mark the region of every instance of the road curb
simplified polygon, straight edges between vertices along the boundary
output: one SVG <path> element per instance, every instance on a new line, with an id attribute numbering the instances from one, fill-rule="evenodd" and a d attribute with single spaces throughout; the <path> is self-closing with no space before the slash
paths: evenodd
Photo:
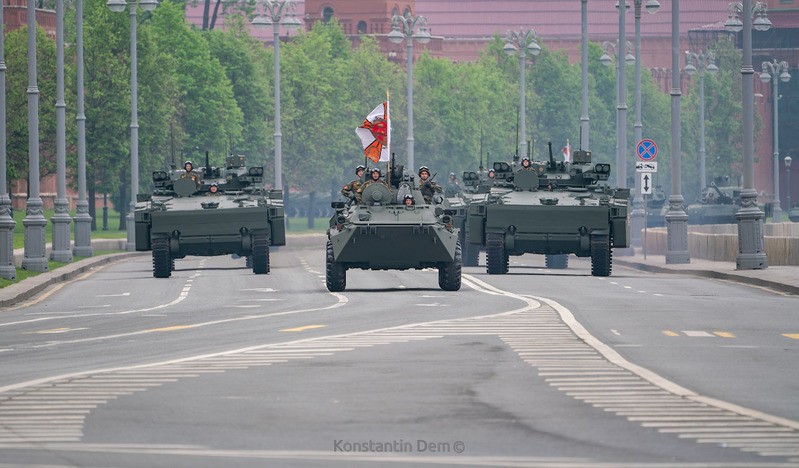
<path id="1" fill-rule="evenodd" d="M 146 255 L 146 252 L 125 252 L 123 253 L 108 254 L 95 257 L 90 257 L 39 275 L 0 289 L 0 308 L 7 307 L 30 298 L 41 292 L 52 285 L 72 279 L 91 269 L 117 261 L 133 257 Z"/>
<path id="2" fill-rule="evenodd" d="M 676 269 L 615 258 L 614 263 L 643 271 L 659 273 L 688 275 L 705 278 L 720 279 L 738 283 L 767 288 L 780 292 L 799 295 L 799 287 L 787 284 L 769 280 L 730 273 L 708 270 L 685 270 Z"/>

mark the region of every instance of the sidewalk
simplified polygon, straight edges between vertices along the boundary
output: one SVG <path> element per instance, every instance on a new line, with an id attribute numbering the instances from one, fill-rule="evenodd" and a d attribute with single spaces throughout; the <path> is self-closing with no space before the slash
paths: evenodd
<path id="1" fill-rule="evenodd" d="M 665 255 L 647 255 L 646 259 L 637 249 L 635 254 L 631 256 L 614 255 L 613 261 L 617 265 L 629 267 L 644 271 L 663 273 L 683 274 L 706 278 L 722 279 L 749 285 L 763 287 L 784 293 L 799 295 L 799 266 L 771 266 L 767 269 L 755 270 L 736 270 L 736 262 L 726 262 L 692 258 L 688 264 L 666 264 Z"/>

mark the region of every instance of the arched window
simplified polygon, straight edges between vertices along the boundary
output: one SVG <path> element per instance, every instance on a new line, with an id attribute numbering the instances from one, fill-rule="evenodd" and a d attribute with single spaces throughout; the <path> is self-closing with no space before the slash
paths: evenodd
<path id="1" fill-rule="evenodd" d="M 403 16 L 411 16 L 412 14 L 410 7 L 406 7 L 403 13 Z"/>
<path id="2" fill-rule="evenodd" d="M 395 6 L 392 10 L 392 17 L 395 16 L 399 14 L 399 10 L 398 7 Z"/>
<path id="3" fill-rule="evenodd" d="M 367 32 L 367 23 L 364 21 L 359 21 L 357 25 L 357 34 L 366 34 Z"/>
<path id="4" fill-rule="evenodd" d="M 334 11 L 332 7 L 328 6 L 322 9 L 322 19 L 325 23 L 329 22 L 332 17 L 334 16 Z"/>

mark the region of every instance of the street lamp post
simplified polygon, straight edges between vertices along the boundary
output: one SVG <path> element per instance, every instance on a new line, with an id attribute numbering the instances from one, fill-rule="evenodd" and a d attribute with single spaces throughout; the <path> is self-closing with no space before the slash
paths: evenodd
<path id="1" fill-rule="evenodd" d="M 39 107 L 39 91 L 37 79 L 35 0 L 28 0 L 27 5 L 28 46 L 27 54 L 28 60 L 28 84 L 27 93 L 28 115 L 28 130 L 29 176 L 28 195 L 25 218 L 23 219 L 25 246 L 22 267 L 27 270 L 37 272 L 44 272 L 48 270 L 48 262 L 46 256 L 46 228 L 47 222 L 43 215 L 43 203 L 40 196 L 39 121 L 38 115 Z"/>
<path id="2" fill-rule="evenodd" d="M 300 27 L 300 20 L 296 18 L 294 2 L 290 0 L 267 0 L 263 2 L 264 12 L 252 19 L 252 24 L 257 27 L 273 26 L 274 68 L 275 130 L 274 136 L 275 140 L 274 160 L 275 183 L 274 188 L 279 190 L 283 188 L 282 177 L 282 144 L 281 121 L 280 82 L 280 41 L 279 34 L 281 25 L 289 29 Z"/>
<path id="3" fill-rule="evenodd" d="M 407 156 L 407 163 L 409 168 L 413 171 L 414 165 L 413 109 L 413 76 L 412 72 L 413 60 L 413 39 L 415 38 L 419 43 L 424 44 L 429 42 L 431 38 L 427 25 L 427 18 L 423 16 L 414 16 L 407 12 L 404 16 L 396 15 L 392 16 L 392 29 L 387 38 L 393 43 L 400 44 L 404 38 L 406 42 L 407 68 L 407 99 L 408 105 Z"/>
<path id="4" fill-rule="evenodd" d="M 791 198 L 791 187 L 790 185 L 791 181 L 790 172 L 792 160 L 791 156 L 786 156 L 784 159 L 784 163 L 785 165 L 787 178 L 786 183 L 787 194 L 786 201 L 786 208 L 789 212 L 789 217 L 792 210 Z"/>
<path id="5" fill-rule="evenodd" d="M 541 48 L 537 42 L 537 32 L 532 28 L 528 30 L 521 29 L 517 31 L 508 30 L 503 49 L 507 55 L 518 54 L 520 66 L 520 141 L 520 152 L 523 158 L 527 156 L 526 117 L 526 81 L 525 77 L 526 59 L 527 52 L 535 57 L 540 54 Z"/>
<path id="6" fill-rule="evenodd" d="M 70 247 L 70 230 L 71 218 L 68 213 L 68 202 L 66 198 L 66 106 L 64 94 L 64 0 L 57 0 L 56 5 L 57 80 L 56 95 L 56 119 L 57 125 L 56 132 L 57 178 L 57 196 L 54 204 L 55 212 L 51 218 L 52 226 L 52 248 L 50 260 L 67 263 L 72 261 L 72 251 Z"/>
<path id="7" fill-rule="evenodd" d="M 85 128 L 86 120 L 84 108 L 84 57 L 83 34 L 83 0 L 76 0 L 76 42 L 77 56 L 76 60 L 77 102 L 77 147 L 78 191 L 77 212 L 75 218 L 75 229 L 73 255 L 87 257 L 92 256 L 93 252 L 91 241 L 91 225 L 92 219 L 89 213 L 89 204 L 87 200 L 86 167 L 86 147 Z"/>
<path id="8" fill-rule="evenodd" d="M 700 175 L 700 192 L 706 188 L 707 177 L 706 176 L 706 158 L 705 135 L 705 97 L 704 86 L 705 72 L 713 75 L 718 72 L 718 68 L 715 64 L 715 55 L 709 51 L 707 52 L 701 51 L 697 53 L 686 51 L 686 64 L 685 71 L 690 77 L 698 72 L 700 80 L 700 112 L 699 116 L 700 130 L 700 144 L 699 153 L 700 159 L 699 163 Z"/>
<path id="9" fill-rule="evenodd" d="M 640 29 L 641 19 L 642 0 L 634 0 L 635 36 L 634 41 L 636 62 L 635 60 L 635 109 L 634 140 L 636 144 L 642 140 L 643 128 L 642 120 L 641 101 L 641 33 Z M 646 213 L 644 209 L 643 197 L 641 193 L 641 183 L 637 174 L 634 178 L 633 209 L 630 214 L 631 222 L 631 229 L 632 233 L 631 238 L 633 246 L 641 246 L 642 242 L 641 237 L 641 231 L 644 227 Z M 645 8 L 649 14 L 655 14 L 661 6 L 657 0 L 647 0 Z"/>
<path id="10" fill-rule="evenodd" d="M 743 30 L 742 93 L 743 132 L 743 186 L 740 197 L 741 201 L 741 209 L 735 214 L 738 221 L 738 238 L 739 252 L 736 258 L 736 268 L 740 270 L 768 268 L 768 259 L 764 250 L 763 213 L 757 205 L 757 192 L 754 187 L 754 93 L 752 76 L 754 72 L 752 64 L 752 28 L 762 31 L 769 30 L 771 23 L 766 16 L 766 3 L 756 1 L 753 6 L 751 0 L 745 0 L 741 3 L 731 3 L 728 9 L 728 19 L 724 27 L 736 32 Z M 742 15 L 743 21 L 739 19 Z"/>
<path id="11" fill-rule="evenodd" d="M 16 279 L 16 271 L 13 261 L 13 232 L 16 224 L 11 216 L 11 200 L 8 196 L 7 179 L 6 123 L 6 67 L 4 59 L 4 37 L 5 31 L 4 24 L 3 7 L 0 3 L 0 278 L 9 279 Z"/>
<path id="12" fill-rule="evenodd" d="M 588 25 L 587 0 L 581 0 L 581 119 L 581 133 L 580 150 L 586 150 L 590 149 L 589 143 L 590 123 L 588 112 L 589 89 L 588 84 Z"/>
<path id="13" fill-rule="evenodd" d="M 131 0 L 129 7 L 130 25 L 131 94 L 131 121 L 130 126 L 131 178 L 130 208 L 127 217 L 127 239 L 126 250 L 135 251 L 135 230 L 134 213 L 139 184 L 138 163 L 138 96 L 137 73 L 137 7 L 139 6 L 146 11 L 153 11 L 157 6 L 157 0 Z M 114 12 L 122 12 L 129 3 L 125 0 L 107 0 L 107 7 Z"/>
<path id="14" fill-rule="evenodd" d="M 671 99 L 671 165 L 672 173 L 671 194 L 668 201 L 669 209 L 665 216 L 667 231 L 667 241 L 666 264 L 679 264 L 690 263 L 690 256 L 688 248 L 687 215 L 684 209 L 684 199 L 681 192 L 681 129 L 680 112 L 681 80 L 679 60 L 680 43 L 679 38 L 679 0 L 672 0 L 672 86 L 670 91 Z"/>
<path id="15" fill-rule="evenodd" d="M 619 66 L 620 44 L 625 44 L 625 55 L 624 60 L 626 65 L 632 65 L 636 60 L 634 56 L 630 53 L 632 46 L 629 41 L 622 42 L 616 41 L 617 42 L 604 41 L 602 47 L 604 52 L 599 60 L 605 65 L 609 67 L 615 57 L 616 66 L 617 92 L 616 146 L 616 181 L 618 187 L 626 187 L 626 129 L 626 112 L 627 108 L 626 101 L 626 70 Z"/>
<path id="16" fill-rule="evenodd" d="M 791 75 L 788 73 L 789 65 L 787 61 L 778 61 L 775 59 L 771 62 L 766 61 L 762 63 L 762 71 L 759 78 L 764 83 L 772 82 L 772 104 L 773 116 L 772 120 L 773 132 L 773 189 L 774 193 L 773 212 L 772 218 L 773 222 L 780 222 L 783 214 L 780 205 L 779 176 L 779 99 L 780 99 L 778 87 L 779 81 L 786 83 L 791 80 Z"/>

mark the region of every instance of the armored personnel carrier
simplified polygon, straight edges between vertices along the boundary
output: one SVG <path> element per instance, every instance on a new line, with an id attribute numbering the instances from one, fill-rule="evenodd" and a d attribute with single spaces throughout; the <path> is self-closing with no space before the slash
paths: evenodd
<path id="1" fill-rule="evenodd" d="M 610 164 L 592 164 L 590 151 L 574 151 L 571 162 L 554 161 L 550 144 L 550 160 L 532 162 L 529 168 L 516 168 L 505 162 L 493 163 L 497 185 L 512 188 L 505 193 L 488 193 L 481 202 L 473 201 L 469 206 L 469 222 L 470 242 L 485 246 L 487 255 L 487 273 L 492 274 L 506 274 L 509 269 L 509 256 L 527 253 L 546 254 L 549 268 L 566 268 L 568 254 L 591 258 L 591 270 L 593 276 L 610 276 L 612 268 L 612 248 L 629 247 L 628 201 L 629 189 L 612 189 L 598 183 L 609 179 Z"/>
<path id="2" fill-rule="evenodd" d="M 453 210 L 434 204 L 426 204 L 422 195 L 415 183 L 413 175 L 404 173 L 401 166 L 391 171 L 390 183 L 379 182 L 366 185 L 359 201 L 349 206 L 343 202 L 330 203 L 336 212 L 330 222 L 326 250 L 326 287 L 335 293 L 346 289 L 346 275 L 348 269 L 387 270 L 399 270 L 433 268 L 438 269 L 438 282 L 441 289 L 448 291 L 458 291 L 461 285 L 461 245 L 459 241 L 459 230 L 452 225 Z M 406 193 L 412 196 L 414 204 L 408 207 L 403 203 Z"/>
<path id="3" fill-rule="evenodd" d="M 462 174 L 463 190 L 455 196 L 447 197 L 444 202 L 447 207 L 452 210 L 452 221 L 454 226 L 459 229 L 460 235 L 459 237 L 462 248 L 462 259 L 464 266 L 477 266 L 481 247 L 468 241 L 470 237 L 468 227 L 468 206 L 474 200 L 483 200 L 483 194 L 490 192 L 493 181 L 489 179 L 486 171 L 482 170 L 483 167 L 481 162 L 480 172 L 470 171 L 464 171 Z"/>
<path id="4" fill-rule="evenodd" d="M 688 224 L 733 224 L 738 223 L 735 215 L 740 208 L 740 194 L 741 188 L 736 186 L 731 186 L 729 182 L 729 177 L 718 177 L 707 187 L 703 189 L 697 202 L 688 205 L 685 210 L 688 217 Z"/>
<path id="5" fill-rule="evenodd" d="M 227 156 L 225 168 L 211 167 L 206 156 L 206 167 L 190 174 L 183 171 L 153 171 L 154 190 L 152 194 L 138 194 L 135 210 L 136 251 L 152 251 L 154 278 L 169 278 L 174 267 L 174 260 L 190 255 L 207 256 L 234 254 L 247 258 L 247 264 L 256 275 L 269 273 L 269 246 L 285 245 L 285 230 L 281 190 L 263 190 L 263 168 L 258 166 L 246 168 L 244 156 Z"/>

